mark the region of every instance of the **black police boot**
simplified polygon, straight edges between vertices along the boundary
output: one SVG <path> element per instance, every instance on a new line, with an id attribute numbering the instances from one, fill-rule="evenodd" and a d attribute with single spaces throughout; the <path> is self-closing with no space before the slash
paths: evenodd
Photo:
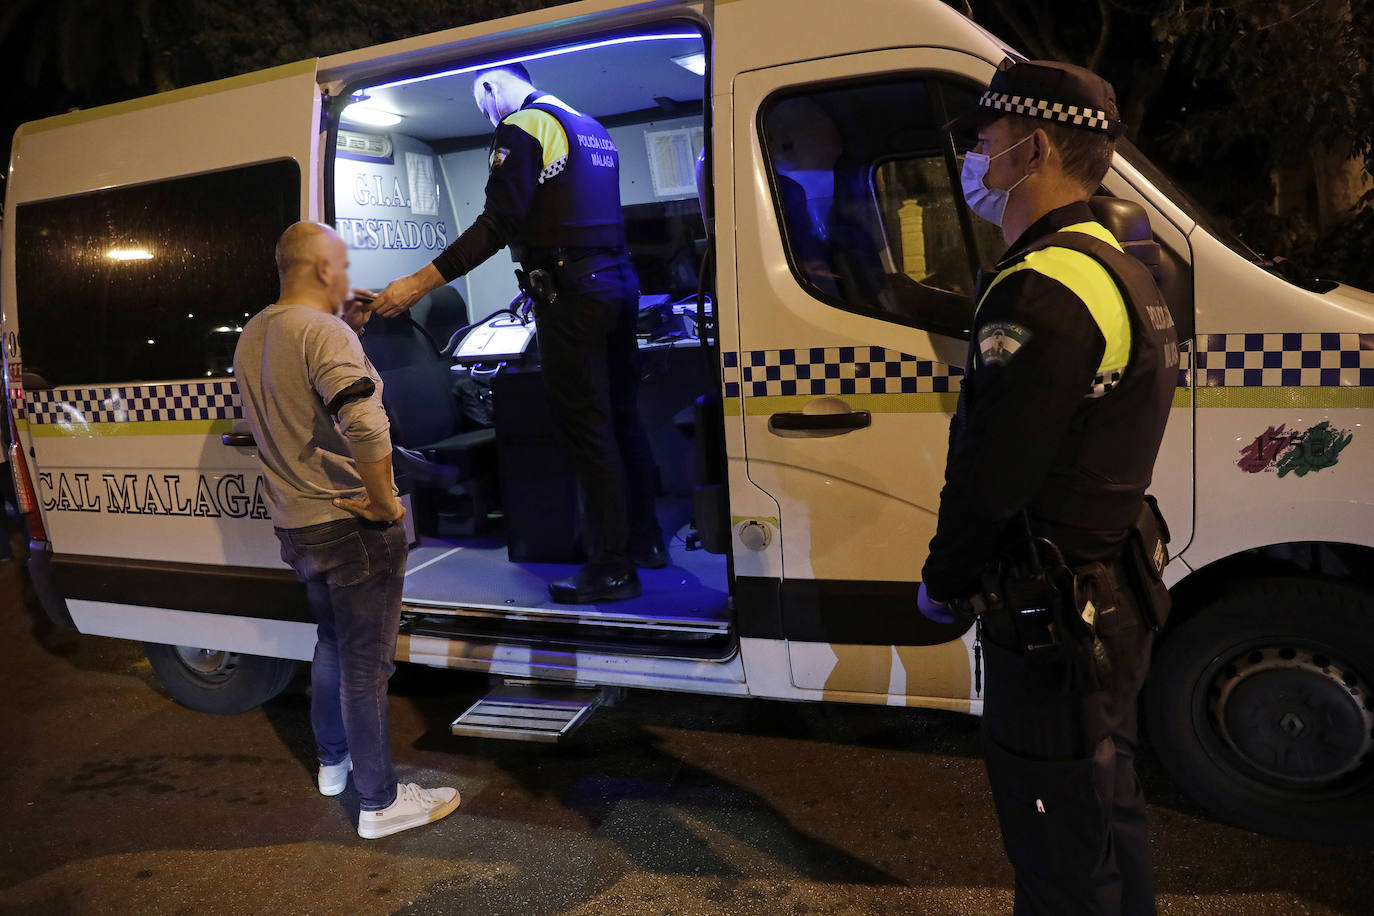
<path id="1" fill-rule="evenodd" d="M 571 577 L 554 581 L 549 586 L 550 594 L 554 601 L 565 603 L 583 604 L 616 601 L 639 597 L 643 590 L 633 566 L 611 567 L 588 564 Z"/>
<path id="2" fill-rule="evenodd" d="M 635 567 L 646 569 L 664 569 L 670 564 L 670 556 L 663 543 L 661 538 L 656 538 L 647 545 L 630 549 L 628 557 Z"/>

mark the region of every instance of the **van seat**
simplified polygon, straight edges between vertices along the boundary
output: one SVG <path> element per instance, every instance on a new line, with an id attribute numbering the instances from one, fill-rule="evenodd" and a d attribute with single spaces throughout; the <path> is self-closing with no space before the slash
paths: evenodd
<path id="1" fill-rule="evenodd" d="M 436 346 L 442 348 L 457 330 L 469 325 L 469 314 L 465 301 L 457 289 L 449 285 L 443 285 L 422 296 L 411 308 L 409 312 L 414 321 L 422 327 Z"/>
<path id="2" fill-rule="evenodd" d="M 461 409 L 453 390 L 454 382 L 449 360 L 440 354 L 428 334 L 407 314 L 389 318 L 373 314 L 361 339 L 363 348 L 383 382 L 382 401 L 391 425 L 392 444 L 407 448 L 440 468 L 417 468 L 416 478 L 444 479 L 444 468 L 456 468 L 458 484 L 447 488 L 417 487 L 417 503 L 422 523 L 466 496 L 471 503 L 472 530 L 460 533 L 473 533 L 482 522 L 494 498 L 497 462 L 495 430 L 465 428 Z"/>

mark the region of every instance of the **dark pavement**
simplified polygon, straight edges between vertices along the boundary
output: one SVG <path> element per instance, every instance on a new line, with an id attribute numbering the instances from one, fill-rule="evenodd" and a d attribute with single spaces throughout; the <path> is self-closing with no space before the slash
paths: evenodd
<path id="1" fill-rule="evenodd" d="M 57 629 L 42 616 L 17 560 L 0 564 L 0 645 L 6 646 L 0 724 L 0 913 L 235 913 L 690 914 L 979 914 L 1010 912 L 1010 870 L 1003 860 L 978 748 L 976 719 L 941 713 L 635 692 L 558 747 L 457 738 L 447 733 L 450 720 L 485 691 L 484 678 L 403 666 L 393 682 L 393 745 L 402 779 L 458 786 L 464 805 L 446 821 L 375 842 L 357 838 L 355 792 L 328 800 L 317 795 L 304 681 L 259 711 L 224 719 L 176 706 L 157 683 L 139 645 Z M 1258 836 L 1211 821 L 1184 799 L 1151 757 L 1144 772 L 1152 812 L 1160 909 L 1164 914 L 1374 914 L 1374 850 L 1311 845 Z"/>

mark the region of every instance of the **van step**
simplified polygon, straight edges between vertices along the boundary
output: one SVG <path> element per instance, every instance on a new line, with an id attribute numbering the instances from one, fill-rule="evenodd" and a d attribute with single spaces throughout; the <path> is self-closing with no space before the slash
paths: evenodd
<path id="1" fill-rule="evenodd" d="M 526 646 L 554 651 L 588 651 L 627 655 L 709 659 L 722 659 L 731 656 L 735 646 L 730 620 L 720 617 L 682 617 L 602 611 L 594 608 L 499 608 L 479 606 L 422 604 L 406 601 L 399 630 L 403 636 L 466 642 Z"/>
<path id="2" fill-rule="evenodd" d="M 457 718 L 451 725 L 452 734 L 459 735 L 529 741 L 556 742 L 586 721 L 592 711 L 608 699 L 609 691 L 604 689 L 521 684 L 507 684 L 493 690 Z"/>

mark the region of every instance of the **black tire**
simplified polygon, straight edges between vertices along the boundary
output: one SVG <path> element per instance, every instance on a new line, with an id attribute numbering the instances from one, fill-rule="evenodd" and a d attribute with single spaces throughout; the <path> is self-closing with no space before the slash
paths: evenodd
<path id="1" fill-rule="evenodd" d="M 294 677 L 298 665 L 294 660 L 145 642 L 145 653 L 160 681 L 175 700 L 194 710 L 221 715 L 234 715 L 254 709 L 281 693 Z"/>
<path id="2" fill-rule="evenodd" d="M 1233 824 L 1259 832 L 1316 842 L 1370 842 L 1374 834 L 1374 634 L 1374 596 L 1357 588 L 1327 581 L 1288 578 L 1255 581 L 1211 601 L 1164 639 L 1157 653 L 1144 700 L 1151 742 L 1178 784 L 1202 807 Z"/>

